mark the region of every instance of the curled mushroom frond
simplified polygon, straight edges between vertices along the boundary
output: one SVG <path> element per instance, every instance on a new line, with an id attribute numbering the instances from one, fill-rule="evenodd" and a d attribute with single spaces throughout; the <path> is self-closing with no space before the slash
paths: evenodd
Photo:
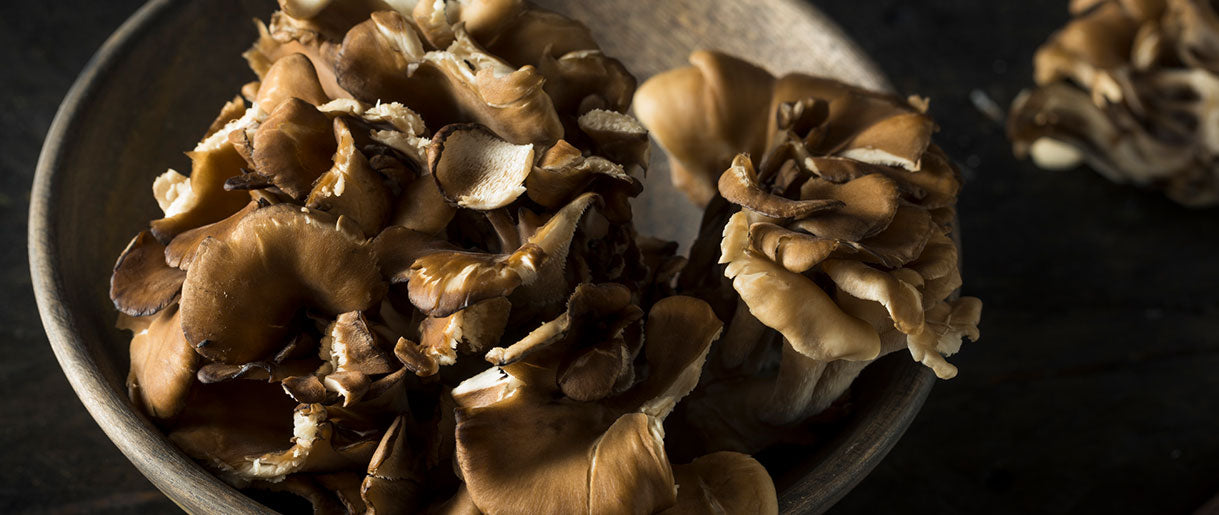
<path id="1" fill-rule="evenodd" d="M 333 470 L 360 463 L 366 463 L 376 449 L 376 442 L 367 440 L 354 442 L 345 446 L 336 445 L 334 426 L 328 420 L 326 408 L 317 404 L 307 404 L 299 406 L 292 414 L 292 425 L 291 446 L 285 450 L 231 457 L 223 463 L 231 469 L 226 472 L 244 480 L 254 480 L 279 481 L 289 474 L 300 472 Z M 212 456 L 213 459 L 224 459 L 220 456 Z M 183 442 L 181 435 L 177 441 Z"/>
<path id="2" fill-rule="evenodd" d="M 636 170 L 641 173 L 646 172 L 650 156 L 649 132 L 638 120 L 628 115 L 604 109 L 595 109 L 582 114 L 578 120 L 580 130 L 593 140 L 597 153 L 621 164 L 629 170 Z"/>
<path id="3" fill-rule="evenodd" d="M 740 154 L 733 159 L 732 164 L 721 176 L 719 182 L 719 192 L 727 200 L 772 218 L 783 219 L 804 218 L 814 214 L 835 210 L 843 207 L 845 203 L 836 199 L 793 200 L 769 193 L 762 189 L 752 162 L 748 155 Z"/>
<path id="4" fill-rule="evenodd" d="M 545 208 L 554 209 L 560 208 L 577 195 L 590 189 L 604 191 L 616 188 L 622 188 L 628 196 L 637 195 L 642 189 L 642 182 L 624 171 L 623 167 L 617 163 L 598 156 L 585 156 L 575 147 L 564 140 L 560 140 L 544 153 L 525 180 L 526 192 L 529 198 Z"/>
<path id="5" fill-rule="evenodd" d="M 479 301 L 491 298 L 508 296 L 522 286 L 528 287 L 536 283 L 544 285 L 552 283 L 554 274 L 560 273 L 573 237 L 584 214 L 600 198 L 595 194 L 587 193 L 575 199 L 553 216 L 523 243 L 521 247 L 508 254 L 493 254 L 465 251 L 435 251 L 416 259 L 410 267 L 408 286 L 412 303 L 422 311 L 432 316 L 446 316 Z"/>
<path id="6" fill-rule="evenodd" d="M 110 281 L 110 297 L 116 309 L 124 314 L 135 317 L 153 315 L 169 306 L 179 298 L 185 273 L 166 263 L 166 248 L 156 241 L 148 231 L 142 231 L 131 241 L 115 263 Z"/>
<path id="7" fill-rule="evenodd" d="M 740 152 L 760 157 L 789 138 L 798 143 L 797 151 L 807 151 L 817 156 L 836 156 L 870 164 L 895 167 L 912 172 L 920 171 L 935 125 L 921 108 L 899 99 L 823 78 L 794 74 L 778 78 L 738 58 L 711 52 L 696 52 L 689 57 L 694 66 L 670 71 L 647 80 L 636 93 L 636 113 L 670 155 L 674 184 L 687 193 L 696 204 L 705 205 L 715 193 L 715 182 Z"/>
<path id="8" fill-rule="evenodd" d="M 783 334 L 793 347 L 809 357 L 823 361 L 838 359 L 874 359 L 879 351 L 879 336 L 864 322 L 842 312 L 818 285 L 808 279 L 793 273 L 759 256 L 749 248 L 748 217 L 744 212 L 737 212 L 725 226 L 721 262 L 728 264 L 724 274 L 731 279 L 737 292 L 749 307 L 751 313 L 766 325 Z"/>
<path id="9" fill-rule="evenodd" d="M 492 368 L 470 379 L 453 391 L 457 404 L 457 461 L 472 499 L 482 510 L 516 510 L 526 506 L 521 498 L 502 494 L 507 491 L 534 492 L 543 487 L 549 492 L 562 492 L 562 503 L 539 505 L 531 495 L 530 510 L 546 513 L 562 512 L 574 502 L 598 512 L 616 505 L 627 494 L 639 511 L 652 512 L 674 506 L 676 490 L 670 464 L 663 450 L 662 422 L 675 404 L 697 384 L 703 361 L 721 326 L 707 304 L 689 297 L 672 297 L 658 302 L 648 315 L 645 355 L 654 368 L 648 378 L 621 394 L 596 402 L 580 402 L 564 397 L 554 398 L 553 373 L 539 373 L 536 367 Z M 550 429 L 527 436 L 521 423 L 527 419 Z M 616 296 L 611 289 L 601 293 Z M 546 467 L 535 466 L 544 459 Z"/>
<path id="10" fill-rule="evenodd" d="M 675 506 L 660 513 L 667 515 L 697 514 L 714 512 L 733 513 L 778 514 L 777 492 L 767 470 L 758 462 L 746 454 L 723 451 L 701 456 L 689 464 L 673 466 L 673 471 L 678 487 L 678 494 Z"/>
<path id="11" fill-rule="evenodd" d="M 333 125 L 330 119 L 313 106 L 297 98 L 288 98 L 262 123 L 253 136 L 252 160 L 257 174 L 267 178 L 282 191 L 297 200 L 304 200 L 318 177 L 330 168 L 336 147 Z"/>
<path id="12" fill-rule="evenodd" d="M 450 0 L 443 2 L 421 2 L 416 4 L 413 14 L 415 22 L 428 41 L 437 48 L 446 48 L 456 41 L 461 27 L 490 52 L 516 67 L 533 66 L 546 78 L 545 88 L 557 112 L 566 117 L 576 117 L 590 107 L 612 109 L 623 113 L 629 105 L 635 88 L 635 80 L 617 60 L 603 54 L 585 25 L 577 21 L 519 0 L 502 0 L 479 2 Z"/>
<path id="13" fill-rule="evenodd" d="M 644 313 L 632 303 L 630 290 L 619 284 L 594 285 L 586 283 L 578 286 L 568 299 L 567 310 L 557 318 L 543 324 L 511 346 L 491 348 L 485 355 L 487 361 L 499 367 L 508 367 L 522 361 L 526 363 L 511 368 L 532 367 L 554 368 L 556 387 L 570 398 L 582 401 L 597 400 L 621 391 L 634 380 L 633 362 L 643 340 L 637 325 Z"/>
<path id="14" fill-rule="evenodd" d="M 337 149 L 333 157 L 333 166 L 315 180 L 306 200 L 307 207 L 347 218 L 355 222 L 364 234 L 370 237 L 378 234 L 385 225 L 390 214 L 392 197 L 381 176 L 374 171 L 366 158 L 355 146 L 355 141 L 348 124 L 341 119 L 336 119 L 333 124 L 333 136 L 336 141 Z"/>
<path id="15" fill-rule="evenodd" d="M 355 26 L 345 36 L 335 64 L 338 81 L 357 98 L 369 102 L 379 100 L 400 102 L 418 112 L 429 125 L 438 126 L 471 121 L 483 124 L 512 143 L 549 143 L 561 137 L 563 130 L 549 98 L 542 89 L 543 79 L 531 65 L 516 69 L 479 47 L 462 28 L 457 29 L 454 42 L 443 50 L 428 51 L 411 23 L 395 11 L 374 12 L 370 19 Z"/>
<path id="16" fill-rule="evenodd" d="M 532 169 L 534 160 L 533 145 L 517 145 L 507 142 L 485 127 L 477 124 L 457 124 L 443 127 L 434 136 L 428 151 L 428 166 L 441 193 L 448 201 L 461 207 L 486 211 L 500 208 L 509 205 L 525 192 L 524 182 Z"/>
<path id="17" fill-rule="evenodd" d="M 952 301 L 938 303 L 927 312 L 927 322 L 923 331 L 909 336 L 908 344 L 912 357 L 930 368 L 942 379 L 949 379 L 956 375 L 957 369 L 943 358 L 954 354 L 959 350 L 963 337 L 975 342 L 979 337 L 978 324 L 981 312 L 981 303 L 977 298 L 963 297 Z"/>
<path id="18" fill-rule="evenodd" d="M 395 350 L 402 362 L 419 376 L 428 376 L 436 373 L 440 366 L 456 364 L 459 353 L 467 354 L 483 352 L 499 341 L 507 326 L 511 303 L 507 298 L 496 297 L 481 301 L 445 317 L 427 317 L 420 325 L 420 340 L 418 344 L 401 339 Z"/>
<path id="19" fill-rule="evenodd" d="M 381 299 L 386 287 L 380 275 L 375 258 L 356 229 L 341 219 L 336 223 L 303 208 L 280 204 L 259 209 L 243 218 L 231 232 L 221 239 L 207 239 L 201 242 L 184 284 L 182 298 L 183 328 L 188 340 L 204 356 L 215 361 L 237 364 L 260 360 L 281 344 L 286 330 L 299 310 L 306 307 L 334 315 L 371 308 Z"/>
<path id="20" fill-rule="evenodd" d="M 411 12 L 413 1 L 403 0 L 278 0 L 281 14 L 292 19 L 294 24 L 303 29 L 307 28 L 328 39 L 337 40 L 353 26 L 367 19 L 375 11 L 393 10 L 405 15 Z"/>
<path id="21" fill-rule="evenodd" d="M 276 60 L 262 77 L 254 104 L 266 112 L 274 113 L 282 103 L 293 98 L 315 106 L 321 106 L 330 100 L 322 88 L 315 67 L 304 54 L 294 53 Z"/>
<path id="22" fill-rule="evenodd" d="M 647 127 L 669 156 L 673 183 L 698 205 L 705 206 L 715 194 L 715 181 L 739 153 L 761 156 L 766 149 L 767 117 L 774 77 L 764 70 L 746 62 L 720 53 L 700 51 L 690 55 L 690 67 L 671 70 L 655 76 L 641 85 L 634 98 L 634 109 L 640 121 Z"/>
<path id="23" fill-rule="evenodd" d="M 164 214 L 163 218 L 150 222 L 150 233 L 165 245 L 177 235 L 187 230 L 220 221 L 237 211 L 249 202 L 250 197 L 242 191 L 228 191 L 223 187 L 228 178 L 241 174 L 241 169 L 248 164 L 228 140 L 229 134 L 258 126 L 267 115 L 256 106 L 246 109 L 240 118 L 232 120 L 197 144 L 194 150 L 187 153 L 192 163 L 189 178 L 172 169 L 168 170 L 153 182 L 153 194 Z"/>
<path id="24" fill-rule="evenodd" d="M 302 19 L 292 17 L 283 11 L 272 14 L 269 25 L 259 21 L 255 23 L 259 36 L 255 43 L 243 55 L 250 67 L 261 80 L 257 89 L 262 90 L 262 84 L 277 62 L 294 55 L 304 55 L 312 66 L 314 75 L 300 74 L 285 75 L 285 79 L 295 78 L 309 80 L 316 79 L 325 95 L 331 99 L 353 97 L 337 81 L 334 64 L 342 39 L 342 33 L 323 34 L 317 25 Z M 301 86 L 284 84 L 292 91 Z"/>
<path id="25" fill-rule="evenodd" d="M 194 380 L 195 372 L 199 365 L 200 359 L 182 335 L 180 311 L 175 304 L 155 315 L 134 320 L 126 328 L 134 332 L 130 347 L 131 366 L 126 382 L 129 396 L 147 415 L 160 419 L 167 419 L 175 416 L 184 408 Z"/>
<path id="26" fill-rule="evenodd" d="M 366 375 L 375 375 L 391 373 L 396 368 L 391 365 L 390 357 L 370 327 L 366 318 L 358 310 L 341 314 L 330 325 L 321 340 L 319 350 L 319 357 L 329 364 L 329 373 L 342 372 L 356 372 Z"/>

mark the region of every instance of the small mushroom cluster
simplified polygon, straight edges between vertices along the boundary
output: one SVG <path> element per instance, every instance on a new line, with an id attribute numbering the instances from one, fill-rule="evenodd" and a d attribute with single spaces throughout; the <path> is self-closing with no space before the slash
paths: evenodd
<path id="1" fill-rule="evenodd" d="M 191 153 L 189 176 L 170 170 L 154 180 L 153 193 L 164 214 L 134 238 L 115 263 L 110 292 L 122 328 L 131 330 L 129 396 L 181 449 L 233 485 L 298 494 L 323 513 L 705 512 L 776 513 L 775 487 L 758 461 L 735 452 L 703 452 L 686 464 L 671 464 L 665 445 L 665 419 L 699 383 L 708 354 L 723 325 L 706 301 L 674 294 L 673 282 L 683 263 L 674 244 L 636 235 L 629 200 L 640 194 L 649 154 L 648 131 L 628 114 L 636 82 L 618 61 L 603 55 L 583 24 L 515 0 L 359 1 L 284 0 L 245 57 L 258 77 L 227 103 Z"/>
<path id="2" fill-rule="evenodd" d="M 1031 156 L 1039 167 L 1056 170 L 1072 168 L 1083 162 L 1112 181 L 1162 189 L 1171 199 L 1187 206 L 1200 207 L 1219 203 L 1219 67 L 1219 13 L 1214 2 L 1206 0 L 1073 0 L 1070 4 L 1071 21 L 1039 48 L 1034 57 L 1036 88 L 1021 93 L 1013 103 L 1007 129 L 1017 156 Z"/>
<path id="3" fill-rule="evenodd" d="M 637 115 L 669 153 L 675 184 L 706 209 L 699 238 L 678 281 L 678 291 L 706 299 L 729 324 L 697 391 L 683 406 L 686 423 L 705 440 L 702 447 L 754 452 L 782 437 L 785 430 L 830 407 L 869 362 L 903 347 L 945 380 L 957 372 L 943 357 L 959 351 L 963 338 L 977 340 L 981 303 L 974 297 L 952 297 L 961 284 L 957 247 L 952 238 L 956 196 L 961 185 L 957 170 L 931 139 L 936 127 L 926 113 L 928 102 L 915 96 L 904 100 L 804 74 L 779 77 L 738 58 L 703 50 L 690 56 L 691 66 L 657 75 L 641 86 L 635 100 Z"/>

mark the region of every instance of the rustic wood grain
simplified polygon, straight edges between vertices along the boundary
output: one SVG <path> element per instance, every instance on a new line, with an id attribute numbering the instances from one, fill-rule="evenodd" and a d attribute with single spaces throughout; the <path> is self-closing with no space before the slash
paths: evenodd
<path id="1" fill-rule="evenodd" d="M 240 0 L 152 0 L 110 37 L 70 90 L 48 134 L 39 163 L 31 199 L 29 252 L 35 291 L 50 342 L 71 384 L 99 425 L 139 470 L 181 507 L 191 512 L 255 513 L 266 509 L 224 484 L 182 454 L 129 405 L 121 384 L 127 367 L 126 336 L 113 328 L 114 314 L 105 291 L 111 264 L 127 240 L 157 213 L 148 185 L 166 167 L 189 168 L 181 150 L 191 147 L 218 107 L 251 77 L 239 55 L 255 37 L 249 19 L 268 15 L 272 3 Z M 776 73 L 799 71 L 829 75 L 868 87 L 889 88 L 886 79 L 831 23 L 806 4 L 790 0 L 744 0 L 736 2 L 681 0 L 658 2 L 580 0 L 571 2 L 548 1 L 544 4 L 588 22 L 610 55 L 619 56 L 640 79 L 683 62 L 691 49 L 716 48 L 761 62 Z M 823 512 L 868 473 L 890 449 L 912 419 L 932 385 L 930 373 L 899 355 L 872 366 L 861 378 L 853 398 L 856 409 L 838 436 L 809 451 L 808 459 L 790 470 L 775 471 L 785 512 Z M 644 199 L 636 205 L 642 231 L 688 242 L 699 216 L 670 185 L 662 153 L 656 149 Z"/>

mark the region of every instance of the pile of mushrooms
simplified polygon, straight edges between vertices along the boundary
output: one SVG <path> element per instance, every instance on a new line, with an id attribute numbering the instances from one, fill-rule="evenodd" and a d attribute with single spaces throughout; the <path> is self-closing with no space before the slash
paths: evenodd
<path id="1" fill-rule="evenodd" d="M 953 165 L 929 141 L 933 129 L 923 101 L 906 103 L 825 80 L 793 76 L 780 79 L 726 55 L 695 54 L 696 68 L 659 75 L 636 95 L 635 80 L 618 61 L 603 54 L 583 24 L 515 0 L 359 1 L 283 0 L 245 57 L 258 78 L 227 103 L 191 153 L 189 175 L 167 170 L 152 185 L 163 215 L 134 237 L 115 264 L 110 293 L 123 328 L 131 331 L 130 399 L 187 454 L 234 486 L 300 495 L 319 513 L 777 512 L 776 490 L 765 468 L 748 455 L 792 433 L 841 396 L 866 363 L 903 345 L 944 378 L 955 372 L 940 356 L 957 351 L 962 336 L 977 339 L 978 300 L 949 296 L 961 284 L 950 226 L 959 182 Z M 708 211 L 688 265 L 676 245 L 637 234 L 629 201 L 640 194 L 649 156 L 649 130 L 627 113 L 632 102 L 673 159 L 676 179 Z"/>
<path id="2" fill-rule="evenodd" d="M 777 78 L 753 64 L 724 54 L 702 51 L 690 55 L 691 66 L 652 77 L 636 93 L 635 112 L 669 154 L 675 184 L 706 209 L 699 237 L 678 283 L 678 290 L 708 300 L 728 326 L 695 393 L 683 406 L 683 422 L 704 441 L 702 447 L 753 453 L 787 437 L 788 429 L 830 407 L 869 362 L 902 348 L 946 380 L 957 372 L 943 357 L 958 352 L 963 338 L 977 340 L 981 303 L 977 298 L 952 296 L 961 284 L 957 247 L 952 238 L 959 173 L 940 149 L 930 142 L 936 127 L 927 115 L 928 101 L 914 96 L 907 101 L 821 78 L 795 74 Z"/>
<path id="3" fill-rule="evenodd" d="M 1072 168 L 1084 162 L 1110 180 L 1163 190 L 1171 199 L 1187 206 L 1200 207 L 1219 203 L 1219 128 L 1219 13 L 1214 2 L 1206 0 L 1073 0 L 1070 4 L 1071 21 L 1039 48 L 1034 58 L 1036 88 L 1021 93 L 1014 102 L 1007 128 L 1017 156 L 1031 156 L 1039 167 L 1056 170 Z"/>

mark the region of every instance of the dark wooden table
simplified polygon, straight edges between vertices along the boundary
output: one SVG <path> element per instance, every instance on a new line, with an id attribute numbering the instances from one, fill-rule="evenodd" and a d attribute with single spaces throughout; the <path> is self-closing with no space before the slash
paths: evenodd
<path id="1" fill-rule="evenodd" d="M 959 160 L 969 181 L 960 205 L 965 244 L 965 293 L 984 298 L 983 339 L 953 360 L 962 369 L 959 378 L 938 385 L 918 419 L 885 462 L 833 511 L 840 513 L 1012 513 L 1035 512 L 1179 513 L 1193 511 L 1219 491 L 1219 242 L 1215 227 L 1219 210 L 1188 211 L 1148 193 L 1108 183 L 1087 170 L 1050 174 L 1012 158 L 1000 125 L 979 112 L 969 98 L 974 90 L 1005 106 L 1029 80 L 1031 51 L 1067 17 L 1062 0 L 821 0 L 816 2 L 877 60 L 901 92 L 928 95 L 942 130 L 937 141 Z M 174 509 L 106 439 L 72 393 L 46 343 L 31 292 L 24 245 L 29 186 L 42 138 L 62 96 L 99 43 L 140 4 L 140 0 L 109 0 L 105 2 L 0 2 L 0 172 L 0 289 L 0 337 L 5 351 L 0 362 L 0 411 L 0 512 L 162 512 Z"/>

